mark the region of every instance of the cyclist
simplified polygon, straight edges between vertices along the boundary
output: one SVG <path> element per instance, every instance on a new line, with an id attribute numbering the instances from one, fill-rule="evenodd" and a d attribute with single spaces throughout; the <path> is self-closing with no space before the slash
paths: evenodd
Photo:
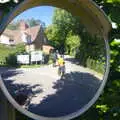
<path id="1" fill-rule="evenodd" d="M 65 72 L 65 62 L 62 56 L 62 54 L 58 59 L 58 67 L 59 65 L 58 72 L 58 76 L 59 74 L 62 78 L 64 76 Z"/>

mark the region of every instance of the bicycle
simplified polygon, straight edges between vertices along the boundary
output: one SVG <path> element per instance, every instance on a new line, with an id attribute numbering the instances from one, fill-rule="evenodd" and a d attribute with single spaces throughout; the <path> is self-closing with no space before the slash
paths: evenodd
<path id="1" fill-rule="evenodd" d="M 58 75 L 62 78 L 60 79 L 64 78 L 65 72 L 65 66 L 59 66 L 58 71 Z"/>

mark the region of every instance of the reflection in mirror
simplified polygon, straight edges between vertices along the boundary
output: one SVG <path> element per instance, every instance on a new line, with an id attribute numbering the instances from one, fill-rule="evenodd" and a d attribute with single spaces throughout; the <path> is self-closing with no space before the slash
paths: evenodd
<path id="1" fill-rule="evenodd" d="M 47 117 L 58 117 L 67 115 L 77 111 L 86 105 L 93 98 L 101 84 L 104 75 L 106 62 L 105 41 L 101 36 L 97 35 L 92 35 L 88 33 L 86 29 L 80 22 L 80 17 L 73 16 L 68 12 L 62 9 L 52 7 L 48 6 L 43 6 L 30 9 L 21 14 L 14 19 L 7 27 L 3 33 L 0 37 L 0 73 L 3 79 L 5 85 L 11 95 L 18 104 L 25 109 L 35 114 Z"/>

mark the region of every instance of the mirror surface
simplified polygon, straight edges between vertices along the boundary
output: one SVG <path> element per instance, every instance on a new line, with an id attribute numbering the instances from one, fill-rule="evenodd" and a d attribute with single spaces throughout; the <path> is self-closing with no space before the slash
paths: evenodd
<path id="1" fill-rule="evenodd" d="M 84 26 L 80 22 L 80 17 L 73 16 L 68 12 L 62 9 L 48 6 L 43 6 L 30 9 L 24 12 L 15 18 L 7 27 L 0 37 L 0 73 L 6 87 L 13 98 L 20 106 L 29 111 L 38 115 L 49 117 L 58 117 L 67 115 L 76 112 L 85 106 L 94 97 L 100 86 L 103 80 L 106 64 L 106 57 L 105 42 L 103 38 L 98 35 L 94 35 L 90 34 Z"/>

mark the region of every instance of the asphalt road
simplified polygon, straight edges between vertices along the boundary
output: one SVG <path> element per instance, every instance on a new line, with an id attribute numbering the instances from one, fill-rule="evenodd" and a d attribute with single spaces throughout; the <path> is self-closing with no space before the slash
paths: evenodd
<path id="1" fill-rule="evenodd" d="M 102 75 L 99 74 L 87 68 L 77 65 L 77 62 L 72 58 L 66 56 L 65 67 L 66 65 L 66 73 L 63 79 L 60 78 L 57 73 L 58 71 L 58 67 L 52 67 L 52 65 L 48 65 L 38 68 L 26 68 L 28 69 L 23 68 L 17 69 L 13 68 L 9 69 L 5 68 L 0 68 L 0 73 L 2 73 L 2 76 L 5 84 L 8 89 L 8 90 L 13 97 L 21 106 L 30 111 L 39 115 L 45 116 L 48 117 L 56 117 L 70 114 L 71 113 L 75 112 L 81 108 L 85 105 L 92 99 L 99 87 L 102 81 Z"/>

